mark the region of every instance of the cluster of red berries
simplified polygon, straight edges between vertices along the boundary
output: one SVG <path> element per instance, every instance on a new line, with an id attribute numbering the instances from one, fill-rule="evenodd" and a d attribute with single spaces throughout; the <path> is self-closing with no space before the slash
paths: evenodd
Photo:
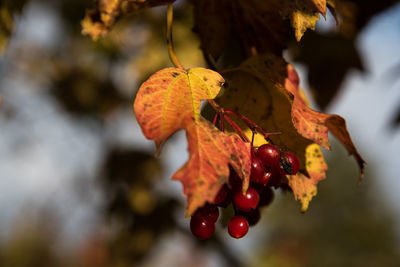
<path id="1" fill-rule="evenodd" d="M 231 236 L 235 238 L 241 238 L 247 234 L 249 226 L 255 225 L 260 220 L 260 208 L 269 205 L 273 199 L 273 192 L 271 187 L 278 187 L 281 183 L 283 175 L 289 174 L 294 176 L 299 170 L 299 161 L 296 155 L 291 152 L 282 152 L 275 146 L 271 144 L 264 144 L 257 149 L 256 153 L 253 153 L 250 180 L 250 185 L 245 194 L 242 191 L 242 181 L 235 172 L 231 169 L 229 180 L 229 185 L 225 184 L 218 193 L 213 204 L 207 204 L 197 210 L 191 218 L 190 224 L 190 228 L 194 236 L 202 239 L 206 239 L 211 237 L 215 230 L 215 223 L 219 216 L 219 207 L 226 207 L 232 203 L 236 215 L 230 219 L 228 223 L 228 231 Z"/>

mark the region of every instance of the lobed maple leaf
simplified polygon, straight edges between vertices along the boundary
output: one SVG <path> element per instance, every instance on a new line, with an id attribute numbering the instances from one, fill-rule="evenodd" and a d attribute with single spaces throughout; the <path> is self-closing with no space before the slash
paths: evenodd
<path id="1" fill-rule="evenodd" d="M 356 159 L 360 168 L 361 178 L 363 174 L 363 169 L 365 162 L 357 151 L 347 131 L 344 119 L 337 115 L 324 114 L 313 110 L 309 107 L 304 93 L 298 86 L 299 78 L 292 66 L 279 57 L 269 54 L 255 56 L 247 60 L 231 73 L 226 75 L 230 78 L 224 95 L 218 99 L 222 106 L 236 110 L 247 116 L 268 132 L 280 132 L 282 134 L 270 137 L 277 146 L 284 150 L 291 150 L 300 158 L 301 172 L 296 175 L 287 175 L 288 182 L 293 191 L 295 198 L 301 201 L 303 212 L 307 209 L 311 198 L 317 194 L 317 183 L 325 178 L 327 167 L 319 145 L 329 149 L 328 132 L 330 130 Z M 266 142 L 261 135 L 256 135 L 255 140 L 255 145 L 260 145 Z M 237 122 L 243 129 L 247 129 L 244 124 L 239 121 Z M 252 131 L 247 130 L 246 134 L 250 135 Z"/>
<path id="2" fill-rule="evenodd" d="M 344 145 L 347 150 L 356 160 L 360 169 L 360 177 L 362 178 L 364 174 L 364 168 L 365 162 L 355 147 L 347 130 L 346 124 L 344 119 L 338 115 L 321 113 L 314 110 L 309 107 L 308 102 L 303 92 L 299 87 L 299 78 L 297 73 L 294 69 L 292 65 L 286 63 L 284 60 L 273 55 L 264 55 L 251 58 L 242 64 L 243 68 L 248 70 L 261 79 L 268 79 L 269 82 L 272 82 L 284 92 L 291 103 L 291 113 L 293 125 L 302 136 L 318 144 L 327 149 L 330 149 L 330 144 L 328 138 L 328 131 L 335 135 L 338 140 Z"/>
<path id="3" fill-rule="evenodd" d="M 316 195 L 317 191 L 316 184 L 321 180 L 325 179 L 325 174 L 327 167 L 321 154 L 321 162 L 311 161 L 311 157 L 316 154 L 315 150 L 320 150 L 319 146 L 298 133 L 291 120 L 291 104 L 283 91 L 270 80 L 273 73 L 265 73 L 265 79 L 259 79 L 251 69 L 244 69 L 242 64 L 236 71 L 225 75 L 228 80 L 228 85 L 223 95 L 217 99 L 221 106 L 238 111 L 256 123 L 267 132 L 279 132 L 282 134 L 276 135 L 271 135 L 270 137 L 274 144 L 284 151 L 290 151 L 296 154 L 300 161 L 300 168 L 301 172 L 296 175 L 288 176 L 288 182 L 293 191 L 295 198 L 301 201 L 303 212 L 308 208 L 308 204 L 312 197 Z M 242 121 L 236 119 L 236 122 L 251 139 L 252 132 Z M 259 146 L 267 142 L 262 135 L 257 134 L 254 139 L 254 145 Z M 314 153 L 306 153 L 306 151 L 314 151 Z M 306 162 L 312 162 L 307 165 Z"/>
<path id="4" fill-rule="evenodd" d="M 212 202 L 222 185 L 229 180 L 229 164 L 243 180 L 243 190 L 247 190 L 249 182 L 250 166 L 250 146 L 242 141 L 237 135 L 224 133 L 220 131 L 200 115 L 201 100 L 212 99 L 216 97 L 220 90 L 224 80 L 218 73 L 202 68 L 194 68 L 187 71 L 176 68 L 167 68 L 157 72 L 141 85 L 137 94 L 134 105 L 134 109 L 137 119 L 146 138 L 154 140 L 159 151 L 163 143 L 175 132 L 181 129 L 185 129 L 188 142 L 189 160 L 173 175 L 172 179 L 181 181 L 183 185 L 183 191 L 187 198 L 187 216 L 191 215 L 197 208 L 202 206 L 207 202 Z"/>

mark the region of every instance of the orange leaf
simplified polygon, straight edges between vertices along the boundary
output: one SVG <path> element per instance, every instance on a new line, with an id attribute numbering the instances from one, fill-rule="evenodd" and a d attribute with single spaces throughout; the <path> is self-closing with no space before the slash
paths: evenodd
<path id="1" fill-rule="evenodd" d="M 187 72 L 177 68 L 167 68 L 157 72 L 141 85 L 136 96 L 134 108 L 137 119 L 142 128 L 144 134 L 147 138 L 155 141 L 158 149 L 169 136 L 178 130 L 186 127 L 188 123 L 192 123 L 198 120 L 200 113 L 201 100 L 209 99 L 213 99 L 219 92 L 224 80 L 218 73 L 202 68 L 195 68 L 191 69 Z M 187 118 L 193 120 L 191 122 Z"/>
<path id="2" fill-rule="evenodd" d="M 310 108 L 300 93 L 301 92 L 298 86 L 299 79 L 297 74 L 292 65 L 288 64 L 287 67 L 287 78 L 285 81 L 285 89 L 293 95 L 292 112 L 292 116 L 293 122 L 299 133 L 308 139 L 312 140 L 325 148 L 330 149 L 330 144 L 328 138 L 328 130 L 343 144 L 349 153 L 349 154 L 354 156 L 360 168 L 360 178 L 363 178 L 364 174 L 364 168 L 365 162 L 355 147 L 347 130 L 346 124 L 344 119 L 338 115 L 327 114 L 315 111 Z"/>
<path id="3" fill-rule="evenodd" d="M 243 189 L 247 190 L 250 170 L 250 150 L 249 145 L 245 143 L 235 135 L 231 135 L 221 132 L 200 115 L 201 100 L 212 99 L 218 94 L 224 81 L 218 73 L 204 68 L 194 68 L 187 71 L 175 68 L 167 68 L 157 72 L 141 85 L 137 94 L 134 105 L 134 110 L 138 121 L 146 138 L 154 140 L 159 151 L 162 143 L 175 132 L 185 128 L 187 137 L 190 156 L 188 162 L 178 171 L 173 175 L 173 179 L 183 182 L 184 192 L 187 197 L 188 204 L 187 215 L 189 216 L 200 206 L 213 201 L 221 186 L 229 180 L 229 164 L 243 180 Z"/>
<path id="4" fill-rule="evenodd" d="M 221 186 L 229 180 L 229 171 L 228 164 L 231 164 L 237 173 L 241 173 L 246 177 L 244 180 L 244 188 L 248 187 L 249 179 L 248 181 L 250 166 L 250 148 L 249 144 L 245 143 L 236 135 L 228 135 L 220 131 L 204 118 L 200 117 L 197 123 L 189 123 L 186 129 L 190 156 L 189 161 L 174 174 L 172 178 L 182 182 L 184 189 L 184 193 L 188 199 L 187 215 L 190 216 L 197 208 L 202 206 L 207 202 L 212 203 Z"/>
<path id="5" fill-rule="evenodd" d="M 251 58 L 242 65 L 253 72 L 257 77 L 271 81 L 284 92 L 292 103 L 291 107 L 292 121 L 298 132 L 304 137 L 318 144 L 327 149 L 330 149 L 330 144 L 328 138 L 328 131 L 335 135 L 338 139 L 345 147 L 349 153 L 355 157 L 360 169 L 360 179 L 364 174 L 364 168 L 365 162 L 355 147 L 347 130 L 345 120 L 338 115 L 327 114 L 315 111 L 309 107 L 304 95 L 298 85 L 299 81 L 299 77 L 293 67 L 274 55 L 264 55 Z"/>
<path id="6" fill-rule="evenodd" d="M 263 79 L 259 79 L 256 75 L 256 69 L 263 69 L 264 64 L 268 65 L 272 64 L 273 68 L 281 69 L 272 62 L 266 61 L 256 61 L 253 59 L 248 59 L 254 61 L 246 66 L 241 66 L 239 70 L 227 75 L 228 85 L 225 89 L 225 93 L 218 99 L 222 106 L 235 110 L 248 117 L 268 132 L 278 131 L 282 134 L 270 136 L 275 145 L 284 151 L 290 151 L 296 154 L 300 161 L 300 167 L 301 173 L 295 175 L 287 176 L 289 185 L 292 189 L 295 198 L 301 202 L 301 206 L 302 212 L 306 210 L 311 199 L 316 195 L 318 182 L 325 179 L 327 167 L 321 152 L 320 146 L 305 138 L 301 135 L 293 125 L 291 112 L 292 104 L 286 93 L 276 82 L 279 76 L 279 72 L 264 72 Z M 256 135 L 254 142 L 255 146 L 259 146 L 267 142 L 261 135 Z M 238 124 L 251 139 L 252 132 L 241 121 L 237 121 Z M 280 80 L 284 81 L 284 76 L 281 76 Z"/>
<path id="7" fill-rule="evenodd" d="M 328 138 L 328 131 L 334 134 L 357 160 L 361 171 L 361 177 L 363 173 L 364 162 L 352 142 L 343 120 L 340 116 L 321 113 L 311 109 L 303 92 L 298 86 L 299 78 L 293 67 L 285 62 L 279 57 L 270 54 L 258 55 L 248 59 L 236 69 L 231 70 L 232 74 L 227 74 L 230 78 L 225 93 L 218 100 L 222 106 L 236 110 L 248 117 L 268 132 L 281 132 L 280 135 L 271 136 L 272 141 L 282 149 L 294 152 L 300 160 L 300 174 L 287 176 L 289 184 L 293 191 L 295 198 L 302 203 L 302 212 L 306 210 L 311 199 L 317 192 L 317 183 L 325 178 L 327 167 L 320 149 L 320 145 L 330 149 Z M 260 145 L 266 141 L 258 135 L 255 139 L 255 145 Z M 251 135 L 251 130 L 245 133 Z M 246 126 L 237 122 L 242 127 Z"/>

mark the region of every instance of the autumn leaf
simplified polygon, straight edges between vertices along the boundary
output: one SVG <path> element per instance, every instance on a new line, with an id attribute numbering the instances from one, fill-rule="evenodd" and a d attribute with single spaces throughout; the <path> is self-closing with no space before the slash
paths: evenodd
<path id="1" fill-rule="evenodd" d="M 232 48 L 233 40 L 240 40 L 241 46 L 241 54 L 229 55 L 229 60 L 236 60 L 242 55 L 250 55 L 255 49 L 259 52 L 266 52 L 280 54 L 286 46 L 284 42 L 287 32 L 287 27 L 281 15 L 276 11 L 281 9 L 281 3 L 277 0 L 248 1 L 226 0 L 221 0 L 217 1 L 211 0 L 191 0 L 194 7 L 194 31 L 199 35 L 201 42 L 201 47 L 206 58 L 212 57 L 213 59 L 217 59 Z"/>
<path id="2" fill-rule="evenodd" d="M 218 58 L 229 43 L 233 30 L 233 23 L 226 23 L 232 21 L 232 14 L 227 7 L 230 4 L 231 0 L 221 0 L 217 1 L 211 0 L 194 0 L 192 2 L 194 6 L 194 23 L 195 21 L 194 31 L 199 34 L 201 41 L 201 47 L 205 54 L 206 55 L 210 55 L 216 59 Z M 218 39 L 214 37 L 218 35 Z"/>
<path id="3" fill-rule="evenodd" d="M 319 14 L 321 14 L 324 18 L 326 15 L 326 9 L 327 5 L 326 0 L 290 0 L 288 1 L 282 1 L 283 5 L 282 10 L 283 15 L 289 18 L 294 29 L 295 33 L 295 37 L 297 41 L 300 41 L 306 30 L 309 29 L 315 30 L 315 26 L 320 17 Z M 333 5 L 329 7 L 333 10 Z"/>
<path id="4" fill-rule="evenodd" d="M 358 70 L 362 72 L 365 71 L 364 63 L 353 39 L 344 36 L 340 33 L 331 33 L 311 32 L 303 38 L 301 43 L 296 51 L 291 54 L 294 61 L 305 64 L 308 70 L 307 80 L 310 88 L 313 93 L 313 98 L 320 108 L 325 109 L 332 99 L 333 100 L 339 91 L 347 74 L 352 69 Z M 324 49 L 314 49 L 317 47 L 324 47 Z"/>
<path id="5" fill-rule="evenodd" d="M 212 99 L 218 94 L 224 81 L 222 77 L 215 72 L 201 68 L 194 68 L 187 71 L 176 68 L 166 68 L 152 75 L 147 81 L 142 84 L 136 97 L 134 106 L 137 119 L 142 128 L 144 134 L 147 138 L 155 141 L 158 149 L 169 136 L 180 129 L 184 129 L 188 124 L 193 123 L 187 120 L 196 121 L 199 119 L 200 113 L 201 100 Z"/>
<path id="6" fill-rule="evenodd" d="M 228 163 L 239 173 L 242 173 L 242 179 L 245 181 L 243 187 L 245 192 L 249 184 L 250 158 L 250 146 L 242 141 L 238 136 L 232 134 L 228 135 L 218 130 L 204 118 L 200 117 L 196 123 L 189 123 L 186 129 L 190 156 L 189 161 L 173 175 L 172 179 L 183 182 L 184 192 L 188 199 L 187 215 L 190 216 L 195 210 L 206 202 L 212 203 L 222 185 L 228 182 L 229 178 L 229 172 Z"/>
<path id="7" fill-rule="evenodd" d="M 292 122 L 291 115 L 291 103 L 282 89 L 273 82 L 273 81 L 279 77 L 279 73 L 271 72 L 265 72 L 265 79 L 259 79 L 252 70 L 242 65 L 236 70 L 225 75 L 228 85 L 225 89 L 225 93 L 217 99 L 221 106 L 238 111 L 256 123 L 267 132 L 279 132 L 282 134 L 270 136 L 274 144 L 284 151 L 290 151 L 296 154 L 300 161 L 300 168 L 301 172 L 296 175 L 288 176 L 288 183 L 292 188 L 295 198 L 301 201 L 303 212 L 307 209 L 309 201 L 317 194 L 317 183 L 326 177 L 325 173 L 327 169 L 323 156 L 318 145 L 305 138 L 297 131 Z M 267 143 L 262 135 L 256 134 L 254 142 L 255 147 Z M 242 128 L 249 138 L 251 138 L 252 133 L 242 121 L 236 119 L 236 123 Z M 318 156 L 319 161 L 312 160 Z M 262 69 L 262 66 L 251 66 Z M 282 81 L 286 78 L 282 76 Z M 316 149 L 319 153 L 315 153 Z"/>
<path id="8" fill-rule="evenodd" d="M 197 208 L 202 206 L 207 202 L 212 202 L 222 185 L 229 180 L 229 164 L 236 171 L 243 180 L 243 190 L 247 190 L 250 168 L 250 147 L 234 134 L 226 134 L 220 131 L 200 115 L 201 100 L 212 99 L 218 95 L 224 80 L 218 73 L 202 68 L 194 68 L 187 71 L 176 68 L 166 68 L 156 73 L 143 83 L 137 94 L 134 105 L 134 110 L 138 121 L 146 138 L 154 140 L 159 151 L 168 137 L 180 129 L 184 129 L 188 140 L 189 160 L 171 177 L 182 182 L 184 194 L 188 197 L 187 216 L 191 215 Z"/>
<path id="9" fill-rule="evenodd" d="M 252 58 L 243 63 L 243 69 L 246 69 L 261 79 L 267 79 L 283 90 L 287 97 L 292 103 L 291 107 L 292 121 L 298 132 L 304 137 L 318 144 L 327 149 L 330 149 L 330 144 L 328 138 L 328 131 L 335 135 L 338 139 L 346 148 L 350 155 L 354 156 L 360 168 L 360 177 L 362 178 L 364 174 L 364 166 L 365 162 L 355 147 L 347 130 L 345 120 L 338 115 L 321 113 L 310 108 L 301 89 L 299 87 L 299 78 L 293 67 L 282 59 L 272 55 L 265 55 Z M 269 72 L 268 76 L 264 75 Z"/>
<path id="10" fill-rule="evenodd" d="M 327 2 L 328 0 L 312 0 L 310 1 L 305 1 L 306 5 L 308 2 L 308 5 L 312 8 L 314 8 L 325 17 L 326 16 Z"/>
<path id="11" fill-rule="evenodd" d="M 293 124 L 298 132 L 304 137 L 318 144 L 327 149 L 330 149 L 330 144 L 328 138 L 328 131 L 335 135 L 338 139 L 345 147 L 350 155 L 354 156 L 360 168 L 360 179 L 364 174 L 364 168 L 365 162 L 355 147 L 347 130 L 345 120 L 341 117 L 337 115 L 326 114 L 312 110 L 308 104 L 304 94 L 299 87 L 299 78 L 293 67 L 274 55 L 266 55 L 262 57 L 254 57 L 243 64 L 248 68 L 260 78 L 265 79 L 267 73 L 274 73 L 269 75 L 272 82 L 286 94 L 291 103 L 291 115 Z M 294 192 L 296 198 L 302 200 L 302 210 L 306 209 L 308 205 L 308 201 L 314 190 L 312 185 L 325 178 L 324 170 L 326 170 L 324 162 L 319 159 L 323 157 L 320 152 L 311 153 L 306 151 L 306 168 L 312 182 L 308 181 L 301 183 L 292 181 L 291 186 Z M 303 190 L 301 187 L 308 184 L 307 190 Z M 285 77 L 283 84 L 282 77 Z"/>
<path id="12" fill-rule="evenodd" d="M 81 21 L 82 31 L 83 34 L 91 36 L 93 40 L 97 40 L 100 37 L 105 36 L 113 25 L 124 15 L 132 14 L 144 9 L 174 2 L 176 0 L 99 0 L 96 8 L 86 10 L 85 18 Z"/>
<path id="13" fill-rule="evenodd" d="M 4 7 L 0 7 L 0 21 L 1 19 L 3 25 L 0 29 L 0 54 L 4 54 L 5 51 L 7 46 L 9 37 L 10 37 L 13 24 L 12 14 L 10 14 L 9 10 Z"/>
<path id="14" fill-rule="evenodd" d="M 13 31 L 14 25 L 14 20 L 17 14 L 19 14 L 27 1 L 25 0 L 18 1 L 2 1 L 0 4 L 0 55 L 5 53 L 6 51 L 9 39 Z"/>
<path id="15" fill-rule="evenodd" d="M 287 176 L 289 184 L 293 191 L 295 198 L 301 201 L 303 212 L 307 209 L 309 201 L 317 192 L 316 184 L 325 178 L 327 167 L 320 149 L 320 145 L 330 150 L 328 138 L 328 131 L 334 134 L 357 160 L 361 171 L 362 177 L 364 162 L 354 146 L 348 133 L 344 121 L 340 116 L 321 113 L 309 108 L 305 95 L 298 86 L 299 79 L 292 66 L 285 62 L 279 57 L 270 54 L 254 56 L 243 63 L 237 68 L 226 74 L 228 85 L 223 96 L 217 100 L 222 106 L 236 110 L 248 117 L 268 132 L 280 132 L 282 134 L 270 137 L 277 146 L 284 150 L 292 151 L 299 157 L 301 164 L 301 172 L 297 175 Z M 254 144 L 258 146 L 266 142 L 261 135 L 256 135 Z M 238 121 L 238 123 L 250 137 L 251 131 L 247 130 L 244 124 Z"/>
<path id="16" fill-rule="evenodd" d="M 292 189 L 295 199 L 301 201 L 301 209 L 304 213 L 308 209 L 309 203 L 313 197 L 317 194 L 317 183 L 322 180 L 326 178 L 326 172 L 328 168 L 327 164 L 326 164 L 319 145 L 312 143 L 306 147 L 305 153 L 306 167 L 307 172 L 309 176 L 308 177 L 302 173 L 298 173 L 297 175 L 288 175 L 288 181 L 289 185 Z"/>
<path id="17" fill-rule="evenodd" d="M 308 28 L 315 30 L 315 27 L 316 23 L 319 19 L 319 15 L 317 12 L 306 10 L 294 10 L 291 16 L 291 21 L 293 29 L 294 27 L 295 33 L 295 37 L 297 41 L 300 41 L 305 32 Z"/>

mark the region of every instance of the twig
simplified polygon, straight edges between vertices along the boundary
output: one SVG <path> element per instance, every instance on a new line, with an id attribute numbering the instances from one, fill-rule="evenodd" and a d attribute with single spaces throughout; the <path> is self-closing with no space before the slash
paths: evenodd
<path id="1" fill-rule="evenodd" d="M 174 50 L 172 34 L 173 13 L 173 6 L 172 4 L 168 4 L 167 9 L 167 20 L 166 39 L 168 47 L 168 52 L 170 59 L 175 66 L 176 67 L 181 69 L 184 70 L 184 68 L 178 59 Z"/>

